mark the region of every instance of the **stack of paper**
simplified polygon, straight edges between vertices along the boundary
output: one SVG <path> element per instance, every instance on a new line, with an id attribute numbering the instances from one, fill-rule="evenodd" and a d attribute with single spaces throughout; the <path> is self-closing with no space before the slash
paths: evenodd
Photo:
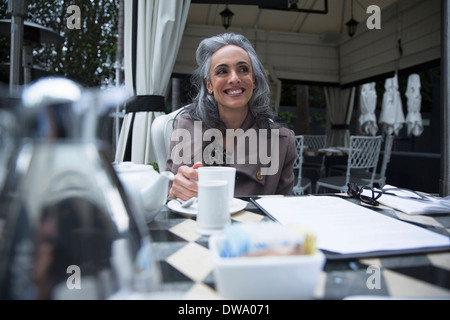
<path id="1" fill-rule="evenodd" d="M 450 246 L 450 238 L 412 224 L 395 219 L 340 198 L 329 196 L 304 196 L 302 197 L 275 197 L 261 198 L 255 201 L 267 214 L 285 226 L 296 225 L 304 227 L 312 231 L 317 236 L 317 245 L 320 249 L 343 254 L 347 254 L 391 250 L 403 250 L 423 248 Z"/>
<path id="2" fill-rule="evenodd" d="M 382 190 L 396 195 L 384 194 L 377 200 L 382 204 L 411 215 L 422 214 L 450 213 L 450 199 L 442 199 L 426 196 L 422 199 L 417 195 L 410 191 L 399 189 L 390 185 L 385 185 Z"/>

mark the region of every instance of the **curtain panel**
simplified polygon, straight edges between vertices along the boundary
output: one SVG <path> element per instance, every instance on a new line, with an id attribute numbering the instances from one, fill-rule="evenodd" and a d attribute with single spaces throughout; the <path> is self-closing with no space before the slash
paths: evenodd
<path id="1" fill-rule="evenodd" d="M 190 5 L 190 0 L 135 0 L 125 1 L 124 20 L 124 37 L 125 85 L 133 94 L 135 98 L 126 106 L 126 112 L 120 133 L 115 158 L 115 162 L 130 161 L 136 163 L 147 164 L 156 161 L 150 135 L 152 122 L 156 117 L 165 114 L 165 96 L 183 34 Z"/>

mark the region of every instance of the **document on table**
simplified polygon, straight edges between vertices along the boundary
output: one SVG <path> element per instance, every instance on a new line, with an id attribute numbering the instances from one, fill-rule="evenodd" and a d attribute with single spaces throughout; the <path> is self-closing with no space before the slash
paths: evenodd
<path id="1" fill-rule="evenodd" d="M 385 185 L 382 190 L 390 193 L 393 195 L 386 194 L 382 194 L 378 201 L 382 204 L 406 213 L 411 215 L 424 214 L 433 214 L 450 213 L 450 200 L 446 198 L 437 198 L 426 196 L 422 199 L 418 200 L 412 197 L 419 198 L 418 196 L 406 190 L 400 189 L 390 185 Z M 366 191 L 362 193 L 369 195 L 369 192 Z"/>
<path id="2" fill-rule="evenodd" d="M 318 248 L 324 250 L 342 254 L 348 254 L 395 250 L 402 250 L 446 246 L 450 246 L 450 238 L 409 223 L 392 218 L 341 198 L 330 196 L 304 196 L 300 197 L 268 197 L 255 200 L 258 206 L 274 219 L 285 225 L 297 225 L 307 228 L 316 235 Z"/>

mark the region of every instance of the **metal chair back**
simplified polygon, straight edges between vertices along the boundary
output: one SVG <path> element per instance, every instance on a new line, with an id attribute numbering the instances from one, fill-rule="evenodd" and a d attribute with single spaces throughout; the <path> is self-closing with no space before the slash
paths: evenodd
<path id="1" fill-rule="evenodd" d="M 390 161 L 392 150 L 393 143 L 394 139 L 394 135 L 387 135 L 385 139 L 384 151 L 383 155 L 382 162 L 379 174 L 379 178 L 377 182 L 380 186 L 381 187 L 383 187 L 386 183 L 386 172 L 387 166 Z"/>
<path id="2" fill-rule="evenodd" d="M 319 149 L 325 148 L 327 139 L 327 135 L 304 135 L 304 145 L 306 146 L 307 150 L 307 151 L 311 151 L 315 153 L 317 153 Z"/>
<path id="3" fill-rule="evenodd" d="M 304 191 L 308 188 L 311 192 L 311 183 L 309 179 L 302 177 L 302 170 L 304 155 L 305 146 L 304 141 L 304 135 L 296 135 L 295 138 L 296 152 L 296 156 L 293 168 L 298 171 L 297 181 L 293 189 L 293 194 L 304 194 Z"/>
<path id="4" fill-rule="evenodd" d="M 346 184 L 350 182 L 351 172 L 352 169 L 366 169 L 371 170 L 372 174 L 370 180 L 369 185 L 373 186 L 379 155 L 381 147 L 382 137 L 380 136 L 350 136 L 350 147 L 349 151 L 346 175 Z"/>

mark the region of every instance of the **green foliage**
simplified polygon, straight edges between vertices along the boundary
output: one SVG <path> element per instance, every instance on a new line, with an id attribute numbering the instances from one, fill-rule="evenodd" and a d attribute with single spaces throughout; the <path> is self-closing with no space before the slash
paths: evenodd
<path id="1" fill-rule="evenodd" d="M 283 82 L 282 84 L 280 105 L 289 106 L 295 106 L 296 104 L 296 89 L 295 84 L 287 82 Z"/>
<path id="2" fill-rule="evenodd" d="M 59 0 L 45 1 L 41 0 L 28 1 L 28 21 L 34 22 L 51 29 L 64 37 L 64 43 L 60 45 L 52 44 L 43 44 L 33 50 L 33 61 L 34 65 L 42 68 L 52 74 L 69 78 L 87 87 L 94 86 L 100 86 L 103 82 L 114 78 L 115 71 L 111 65 L 115 60 L 117 41 L 117 30 L 118 0 L 100 0 L 96 1 L 86 0 L 63 1 Z M 71 5 L 76 5 L 80 8 L 81 16 L 81 29 L 68 29 L 67 20 L 73 13 L 67 13 L 67 8 Z M 0 63 L 9 62 L 10 46 L 10 38 L 0 37 Z M 6 13 L 7 1 L 1 1 L 0 6 L 0 18 L 10 20 L 10 16 Z"/>
<path id="3" fill-rule="evenodd" d="M 148 163 L 148 165 L 152 165 L 155 170 L 155 171 L 159 172 L 159 167 L 157 163 L 158 162 L 150 162 L 152 163 Z"/>
<path id="4" fill-rule="evenodd" d="M 317 85 L 309 85 L 308 88 L 309 91 L 308 98 L 309 107 L 316 108 L 325 108 L 326 106 L 325 97 L 324 93 L 323 86 Z M 280 105 L 287 106 L 295 106 L 296 104 L 297 93 L 296 90 L 296 84 L 288 81 L 282 83 L 281 97 Z"/>
<path id="5" fill-rule="evenodd" d="M 293 113 L 288 111 L 284 111 L 280 110 L 278 113 L 278 116 L 281 122 L 285 123 L 291 130 L 292 128 L 293 130 L 294 126 L 292 123 L 292 122 L 296 117 L 297 116 Z"/>
<path id="6" fill-rule="evenodd" d="M 327 127 L 326 126 L 326 114 L 323 114 L 318 112 L 314 112 L 313 116 L 315 120 L 315 121 L 320 122 L 320 126 L 323 128 Z M 310 122 L 311 124 L 311 121 Z"/>

